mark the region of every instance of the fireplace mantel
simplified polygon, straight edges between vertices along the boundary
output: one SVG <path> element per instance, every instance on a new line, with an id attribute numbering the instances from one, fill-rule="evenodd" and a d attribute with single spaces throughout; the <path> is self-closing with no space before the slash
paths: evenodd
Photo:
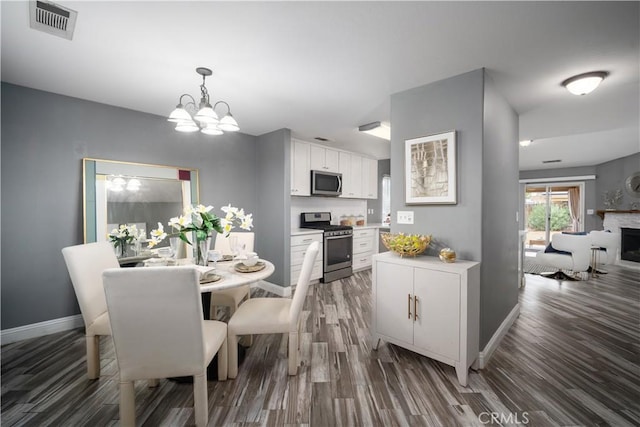
<path id="1" fill-rule="evenodd" d="M 631 213 L 635 213 L 640 214 L 640 210 L 597 210 L 596 212 L 603 220 L 606 214 L 616 214 Z"/>

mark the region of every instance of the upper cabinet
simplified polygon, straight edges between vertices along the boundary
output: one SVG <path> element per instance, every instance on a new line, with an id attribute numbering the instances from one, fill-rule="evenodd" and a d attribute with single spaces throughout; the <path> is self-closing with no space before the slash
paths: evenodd
<path id="1" fill-rule="evenodd" d="M 310 162 L 311 166 L 311 170 L 317 170 L 329 172 L 338 172 L 339 166 L 339 151 L 315 145 L 311 145 L 310 153 L 311 157 Z"/>
<path id="2" fill-rule="evenodd" d="M 338 173 L 342 173 L 342 198 L 354 198 L 377 199 L 378 173 L 377 160 L 361 156 L 355 153 L 328 148 L 292 138 L 291 143 L 291 196 L 311 196 L 310 179 L 310 171 L 315 170 Z"/>
<path id="3" fill-rule="evenodd" d="M 378 185 L 378 161 L 373 159 L 362 157 L 362 197 L 368 199 L 377 199 Z"/>
<path id="4" fill-rule="evenodd" d="M 298 196 L 310 196 L 310 151 L 311 145 L 305 142 L 293 139 L 292 138 L 291 149 L 291 195 Z"/>
<path id="5" fill-rule="evenodd" d="M 343 188 L 341 197 L 346 198 L 362 198 L 362 157 L 353 153 L 343 152 L 339 152 L 339 171 L 342 175 L 343 183 Z"/>

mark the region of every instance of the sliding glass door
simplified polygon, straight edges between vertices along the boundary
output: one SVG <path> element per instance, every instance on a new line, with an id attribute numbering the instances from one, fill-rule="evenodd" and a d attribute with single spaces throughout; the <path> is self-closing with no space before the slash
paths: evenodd
<path id="1" fill-rule="evenodd" d="M 583 231 L 584 205 L 583 199 L 584 187 L 582 183 L 548 183 L 543 184 L 526 184 L 525 189 L 525 228 L 526 232 L 525 247 L 531 250 L 544 250 L 554 233 Z"/>

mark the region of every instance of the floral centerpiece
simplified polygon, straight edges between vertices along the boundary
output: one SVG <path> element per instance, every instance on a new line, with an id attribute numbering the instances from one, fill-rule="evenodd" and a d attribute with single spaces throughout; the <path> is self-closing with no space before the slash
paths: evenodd
<path id="1" fill-rule="evenodd" d="M 146 235 L 145 230 L 138 230 L 136 225 L 121 224 L 118 228 L 114 228 L 107 236 L 109 240 L 114 244 L 114 248 L 120 248 L 119 255 L 121 257 L 125 257 L 127 246 L 132 243 L 136 243 L 142 240 Z"/>
<path id="2" fill-rule="evenodd" d="M 192 245 L 186 234 L 191 233 L 195 234 L 197 254 L 197 263 L 203 265 L 207 262 L 207 247 L 206 242 L 212 235 L 214 231 L 227 236 L 237 226 L 245 230 L 250 230 L 253 226 L 253 221 L 252 214 L 246 214 L 243 209 L 239 209 L 230 205 L 222 207 L 221 210 L 225 213 L 225 217 L 219 217 L 212 212 L 213 207 L 200 204 L 196 206 L 186 206 L 181 216 L 171 218 L 168 223 L 172 230 L 170 234 L 165 233 L 162 223 L 158 223 L 158 229 L 151 230 L 151 238 L 148 244 L 149 248 L 153 247 L 168 236 L 177 236 L 185 243 Z"/>

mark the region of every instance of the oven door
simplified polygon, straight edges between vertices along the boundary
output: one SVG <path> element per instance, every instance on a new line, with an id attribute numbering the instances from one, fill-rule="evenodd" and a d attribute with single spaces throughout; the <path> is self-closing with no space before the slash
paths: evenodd
<path id="1" fill-rule="evenodd" d="M 352 253 L 353 237 L 350 233 L 349 235 L 327 236 L 324 239 L 324 272 L 330 272 L 349 267 L 352 265 Z"/>

